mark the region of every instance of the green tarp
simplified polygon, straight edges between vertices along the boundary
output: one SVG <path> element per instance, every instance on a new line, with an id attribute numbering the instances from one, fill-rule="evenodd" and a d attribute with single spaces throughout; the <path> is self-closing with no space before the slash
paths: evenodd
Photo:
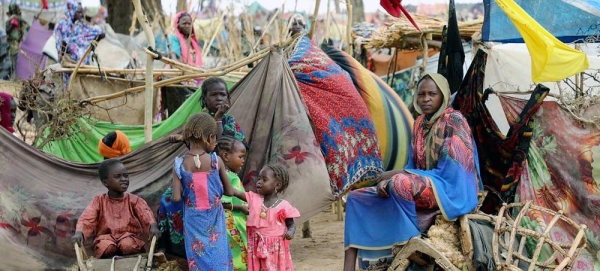
<path id="1" fill-rule="evenodd" d="M 85 163 L 95 163 L 103 160 L 103 158 L 98 152 L 98 141 L 108 133 L 116 130 L 120 130 L 127 135 L 130 140 L 132 150 L 135 150 L 144 145 L 144 125 L 126 125 L 114 124 L 102 121 L 97 121 L 93 119 L 83 119 L 78 122 L 81 130 L 68 138 L 52 142 L 43 147 L 43 151 L 64 159 L 71 161 Z M 172 131 L 185 123 L 189 116 L 194 113 L 199 112 L 201 108 L 199 100 L 202 91 L 198 90 L 184 102 L 178 110 L 169 119 L 153 125 L 152 138 L 156 139 Z M 229 89 L 234 84 L 228 82 Z"/>

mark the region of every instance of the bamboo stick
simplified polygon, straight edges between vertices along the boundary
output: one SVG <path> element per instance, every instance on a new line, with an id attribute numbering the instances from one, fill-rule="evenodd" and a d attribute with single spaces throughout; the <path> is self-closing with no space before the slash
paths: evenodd
<path id="1" fill-rule="evenodd" d="M 324 35 L 323 41 L 324 41 L 328 40 L 330 31 L 329 29 L 330 29 L 331 18 L 331 14 L 330 10 L 331 0 L 328 0 L 327 4 L 326 23 L 325 28 L 326 26 L 326 31 Z"/>
<path id="2" fill-rule="evenodd" d="M 221 14 L 221 18 L 210 40 L 206 45 L 202 54 L 204 59 L 206 57 L 209 51 L 211 45 L 215 39 L 217 34 L 220 33 L 221 28 L 223 25 L 224 15 L 225 17 L 226 13 Z"/>
<path id="3" fill-rule="evenodd" d="M 272 16 L 272 17 L 268 23 L 267 23 L 262 32 L 261 35 L 258 40 L 257 39 L 252 49 L 251 53 L 253 53 L 256 49 L 260 43 L 271 24 L 275 21 L 279 12 L 279 10 L 277 10 Z"/>
<path id="4" fill-rule="evenodd" d="M 97 43 L 96 41 L 92 41 L 92 42 L 88 48 L 86 50 L 82 56 L 78 61 L 72 74 L 70 78 L 70 83 L 75 78 L 78 72 L 78 70 L 82 64 L 87 55 L 93 50 L 91 49 L 97 45 Z M 71 93 L 72 87 L 73 84 L 69 83 L 67 90 L 68 93 Z"/>
<path id="5" fill-rule="evenodd" d="M 168 64 L 172 67 L 180 69 L 185 71 L 192 72 L 202 72 L 207 70 L 189 65 L 172 59 L 164 56 L 163 56 L 158 60 L 166 64 Z M 159 55 L 151 51 L 147 48 L 143 48 L 146 53 L 154 59 L 158 57 Z"/>
<path id="6" fill-rule="evenodd" d="M 154 76 L 148 76 L 152 74 L 153 66 L 153 58 L 147 59 L 146 63 L 145 90 L 145 104 L 144 127 L 145 143 L 152 141 L 152 120 L 153 116 L 152 112 L 153 106 L 153 96 L 154 92 L 153 81 Z M 149 46 L 155 49 L 155 41 L 152 29 L 149 24 L 147 19 L 142 10 L 141 0 L 132 0 L 137 18 L 139 23 L 143 30 L 147 40 Z"/>
<path id="7" fill-rule="evenodd" d="M 146 266 L 148 269 L 152 268 L 152 264 L 155 248 L 157 239 L 156 236 L 153 236 L 151 242 L 151 246 L 149 251 L 148 260 Z"/>
<path id="8" fill-rule="evenodd" d="M 145 74 L 145 70 L 137 69 L 105 69 L 99 72 L 97 68 L 80 68 L 78 71 L 79 74 L 109 74 L 107 73 L 123 75 L 130 74 Z M 188 74 L 191 72 L 184 71 L 177 69 L 157 69 L 153 71 L 153 74 L 158 75 L 179 75 Z M 53 71 L 53 73 L 73 73 L 74 69 L 67 68 L 58 69 Z"/>
<path id="9" fill-rule="evenodd" d="M 131 25 L 129 29 L 129 32 L 130 36 L 133 36 L 134 32 L 135 32 L 137 19 L 137 14 L 134 12 L 132 16 L 132 21 Z"/>
<path id="10" fill-rule="evenodd" d="M 235 65 L 231 67 L 220 72 L 211 72 L 190 74 L 181 76 L 174 78 L 169 79 L 158 82 L 153 86 L 160 87 L 196 78 L 204 78 L 214 76 L 221 76 L 225 75 L 229 72 L 237 69 L 248 64 L 260 59 L 264 58 L 269 52 L 265 52 L 263 53 L 257 54 L 243 62 L 239 62 Z M 95 104 L 95 103 L 112 99 L 121 97 L 128 94 L 137 93 L 143 91 L 145 87 L 136 87 L 130 88 L 120 92 L 115 93 L 82 100 L 81 103 L 86 104 Z"/>
<path id="11" fill-rule="evenodd" d="M 317 17 L 319 13 L 320 4 L 321 0 L 317 0 L 316 3 L 314 11 L 312 20 L 311 21 L 311 25 L 310 30 L 308 35 L 309 39 L 312 39 L 314 34 L 314 32 L 316 25 L 315 25 Z"/>
<path id="12" fill-rule="evenodd" d="M 352 10 L 353 8 L 351 2 L 350 4 L 350 0 L 346 0 L 347 8 L 347 19 L 348 21 L 346 25 L 347 48 L 346 52 L 351 55 L 353 42 L 352 41 L 351 31 L 352 23 Z"/>
<path id="13" fill-rule="evenodd" d="M 75 242 L 74 247 L 76 254 L 78 264 L 81 271 L 87 271 L 87 266 L 86 268 L 85 262 L 82 256 L 81 250 L 77 242 L 76 244 Z"/>

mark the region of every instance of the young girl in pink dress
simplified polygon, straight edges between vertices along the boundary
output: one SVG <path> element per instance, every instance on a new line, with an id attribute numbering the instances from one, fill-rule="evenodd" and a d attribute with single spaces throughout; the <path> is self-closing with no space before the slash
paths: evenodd
<path id="1" fill-rule="evenodd" d="M 253 192 L 247 192 L 235 191 L 235 196 L 247 202 L 249 206 L 249 214 L 247 222 L 248 257 L 247 259 L 248 271 L 294 271 L 290 251 L 290 241 L 293 237 L 296 229 L 295 227 L 294 218 L 300 217 L 300 212 L 288 202 L 278 197 L 279 194 L 283 193 L 288 186 L 289 182 L 289 177 L 285 168 L 277 165 L 266 165 L 260 172 L 259 178 L 256 187 L 257 193 Z"/>

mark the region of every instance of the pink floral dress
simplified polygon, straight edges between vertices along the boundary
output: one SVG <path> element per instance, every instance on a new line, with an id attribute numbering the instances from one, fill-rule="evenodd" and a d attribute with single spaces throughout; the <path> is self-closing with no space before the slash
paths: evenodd
<path id="1" fill-rule="evenodd" d="M 249 205 L 249 214 L 247 222 L 248 257 L 247 261 L 248 267 L 248 271 L 294 271 L 290 250 L 290 241 L 285 239 L 284 235 L 287 230 L 285 222 L 285 218 L 295 218 L 300 217 L 300 212 L 288 202 L 283 200 L 271 208 L 267 208 L 263 207 L 263 196 L 253 192 L 246 192 L 246 198 Z M 260 213 L 266 211 L 266 217 L 261 218 Z"/>

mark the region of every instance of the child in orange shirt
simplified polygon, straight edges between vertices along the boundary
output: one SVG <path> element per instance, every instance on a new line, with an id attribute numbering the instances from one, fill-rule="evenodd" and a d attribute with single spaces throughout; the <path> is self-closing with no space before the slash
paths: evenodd
<path id="1" fill-rule="evenodd" d="M 132 194 L 126 193 L 129 183 L 129 177 L 127 169 L 119 159 L 109 159 L 103 161 L 99 167 L 99 176 L 104 186 L 108 188 L 108 193 L 97 195 L 80 216 L 76 226 L 76 232 L 71 240 L 82 245 L 84 239 L 95 235 L 94 246 L 96 258 L 107 258 L 116 255 L 129 255 L 144 252 L 145 242 L 140 238 L 144 232 L 149 232 L 150 237 L 160 235 L 153 213 L 144 199 Z"/>

